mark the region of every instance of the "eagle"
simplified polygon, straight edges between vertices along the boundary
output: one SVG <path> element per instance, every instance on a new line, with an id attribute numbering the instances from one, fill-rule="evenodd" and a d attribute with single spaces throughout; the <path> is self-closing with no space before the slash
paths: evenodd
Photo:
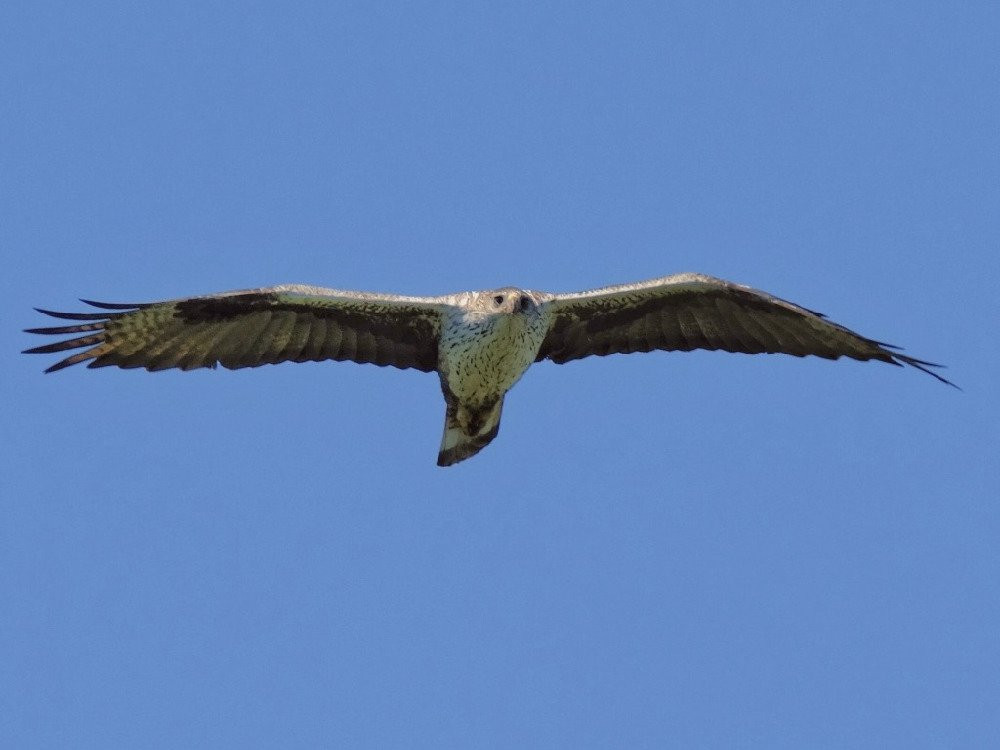
<path id="1" fill-rule="evenodd" d="M 505 396 L 534 362 L 549 360 L 559 364 L 585 357 L 634 352 L 710 350 L 872 360 L 919 369 L 947 385 L 955 385 L 933 370 L 942 366 L 903 354 L 898 347 L 864 337 L 818 313 L 751 287 L 696 273 L 681 274 L 562 295 L 511 287 L 427 297 L 349 291 L 294 284 L 234 291 L 148 303 L 125 304 L 80 300 L 101 312 L 67 313 L 35 308 L 45 315 L 78 322 L 71 325 L 26 329 L 27 333 L 76 337 L 28 349 L 24 353 L 44 354 L 83 349 L 45 369 L 51 373 L 84 361 L 93 367 L 145 368 L 149 371 L 222 367 L 236 369 L 290 361 L 347 360 L 437 373 L 446 404 L 445 425 L 436 463 L 447 467 L 477 454 L 497 436 Z"/>

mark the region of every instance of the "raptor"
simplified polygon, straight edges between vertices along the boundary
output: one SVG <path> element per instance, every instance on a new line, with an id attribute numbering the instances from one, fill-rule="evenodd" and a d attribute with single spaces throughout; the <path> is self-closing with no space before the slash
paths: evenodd
<path id="1" fill-rule="evenodd" d="M 473 456 L 497 436 L 505 394 L 535 361 L 562 363 L 592 355 L 701 349 L 869 360 L 914 367 L 949 385 L 955 385 L 933 370 L 941 366 L 903 354 L 895 347 L 860 335 L 812 311 L 750 287 L 699 274 L 684 273 L 645 281 L 567 294 L 554 294 L 511 287 L 427 297 L 345 291 L 304 285 L 283 285 L 148 303 L 127 304 L 84 301 L 101 312 L 72 313 L 37 310 L 53 317 L 74 321 L 71 325 L 26 329 L 32 334 L 80 336 L 28 349 L 25 353 L 52 353 L 81 349 L 45 370 L 50 373 L 84 361 L 92 367 L 144 368 L 151 371 L 222 366 L 233 369 L 290 361 L 348 360 L 438 373 L 447 408 L 437 464 L 445 467 Z"/>

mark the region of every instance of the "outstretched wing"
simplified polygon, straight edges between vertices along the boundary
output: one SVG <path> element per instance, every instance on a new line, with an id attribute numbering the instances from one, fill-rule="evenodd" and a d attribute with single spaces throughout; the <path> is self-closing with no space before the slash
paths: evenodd
<path id="1" fill-rule="evenodd" d="M 48 353 L 84 349 L 46 369 L 49 373 L 89 359 L 89 367 L 114 366 L 153 370 L 223 366 L 232 369 L 289 361 L 345 360 L 429 371 L 436 370 L 441 312 L 447 308 L 448 298 L 407 297 L 335 290 L 299 285 L 285 285 L 144 304 L 114 304 L 83 301 L 106 312 L 94 313 L 66 313 L 38 310 L 50 316 L 81 322 L 71 326 L 26 329 L 31 333 L 57 335 L 84 334 L 78 337 L 26 350 L 26 353 Z"/>
<path id="2" fill-rule="evenodd" d="M 700 274 L 684 273 L 632 284 L 608 287 L 584 292 L 549 296 L 545 304 L 550 315 L 550 327 L 536 358 L 562 363 L 591 355 L 640 352 L 655 350 L 682 351 L 702 349 L 749 353 L 783 353 L 798 356 L 812 355 L 832 359 L 844 356 L 859 360 L 878 360 L 892 364 L 913 366 L 948 384 L 955 385 L 928 368 L 941 366 L 892 351 L 895 347 L 862 336 L 807 309 L 752 288 Z"/>

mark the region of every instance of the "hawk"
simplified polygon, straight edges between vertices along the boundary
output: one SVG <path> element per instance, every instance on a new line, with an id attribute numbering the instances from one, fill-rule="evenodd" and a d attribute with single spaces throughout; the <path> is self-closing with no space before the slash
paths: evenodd
<path id="1" fill-rule="evenodd" d="M 81 336 L 29 349 L 24 353 L 49 353 L 83 349 L 47 368 L 50 373 L 87 360 L 89 367 L 144 368 L 151 371 L 222 366 L 233 369 L 290 361 L 348 360 L 438 373 L 447 408 L 437 464 L 446 467 L 475 455 L 497 436 L 505 395 L 532 363 L 543 360 L 561 363 L 589 356 L 631 352 L 709 350 L 871 360 L 914 367 L 949 385 L 955 385 L 931 369 L 941 366 L 908 356 L 892 346 L 860 335 L 818 313 L 752 288 L 701 274 L 683 273 L 646 281 L 566 294 L 554 294 L 511 287 L 426 297 L 344 291 L 303 285 L 283 285 L 149 303 L 125 304 L 82 301 L 103 312 L 67 313 L 38 309 L 43 314 L 79 322 L 72 325 L 27 329 L 27 333 Z"/>

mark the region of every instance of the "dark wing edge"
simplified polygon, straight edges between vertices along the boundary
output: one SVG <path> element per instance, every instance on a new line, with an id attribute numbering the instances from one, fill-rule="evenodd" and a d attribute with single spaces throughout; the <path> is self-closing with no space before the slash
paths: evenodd
<path id="1" fill-rule="evenodd" d="M 816 312 L 758 290 L 701 274 L 685 273 L 642 282 L 568 294 L 547 295 L 544 304 L 550 317 L 549 330 L 535 359 L 562 363 L 583 357 L 660 350 L 670 351 L 715 350 L 742 353 L 780 353 L 836 359 L 843 356 L 863 361 L 876 360 L 895 365 L 913 367 L 952 387 L 959 387 L 933 370 L 944 366 L 904 354 L 892 345 L 866 338 Z"/>
<path id="2" fill-rule="evenodd" d="M 284 285 L 151 303 L 124 304 L 80 300 L 103 312 L 68 313 L 35 308 L 39 313 L 76 322 L 72 325 L 24 329 L 29 333 L 45 335 L 84 335 L 24 350 L 28 354 L 44 354 L 83 349 L 45 369 L 48 374 L 85 361 L 89 368 L 113 366 L 151 370 L 213 368 L 220 364 L 230 370 L 288 361 L 343 360 L 431 372 L 437 368 L 440 316 L 450 300 L 446 297 L 424 298 L 332 290 L 301 285 Z"/>

